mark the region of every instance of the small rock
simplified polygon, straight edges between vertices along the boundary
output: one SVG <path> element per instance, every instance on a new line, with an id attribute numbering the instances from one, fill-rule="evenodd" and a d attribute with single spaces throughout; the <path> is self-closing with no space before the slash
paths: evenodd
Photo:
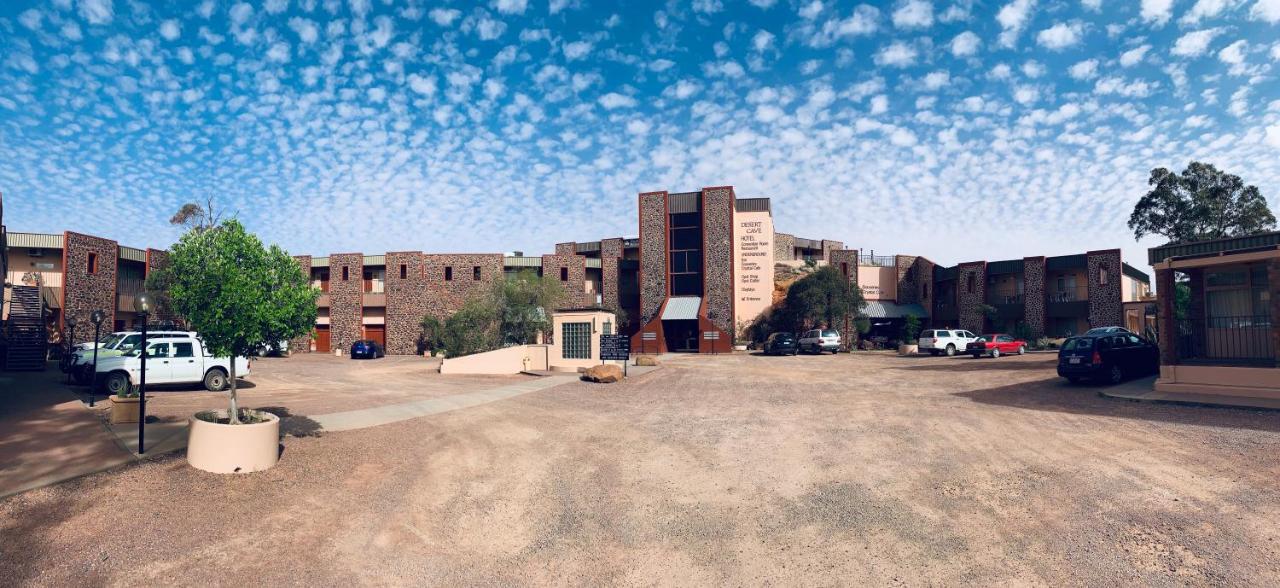
<path id="1" fill-rule="evenodd" d="M 643 355 L 637 357 L 636 362 L 636 366 L 657 366 L 658 364 L 655 358 L 651 356 Z"/>
<path id="2" fill-rule="evenodd" d="M 587 368 L 581 379 L 599 383 L 612 383 L 617 382 L 623 379 L 623 371 L 620 366 L 613 364 L 604 364 Z"/>

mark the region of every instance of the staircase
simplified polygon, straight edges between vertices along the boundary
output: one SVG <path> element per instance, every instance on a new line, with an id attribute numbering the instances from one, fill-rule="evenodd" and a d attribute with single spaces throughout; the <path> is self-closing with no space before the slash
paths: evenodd
<path id="1" fill-rule="evenodd" d="M 39 287 L 14 285 L 11 290 L 10 311 L 9 318 L 5 326 L 7 342 L 5 360 L 5 369 L 9 371 L 36 371 L 45 370 L 47 337 L 43 316 L 43 310 Z"/>

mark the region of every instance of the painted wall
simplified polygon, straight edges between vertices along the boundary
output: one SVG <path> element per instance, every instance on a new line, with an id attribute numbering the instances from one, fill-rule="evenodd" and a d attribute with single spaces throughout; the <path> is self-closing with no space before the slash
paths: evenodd
<path id="1" fill-rule="evenodd" d="M 1122 302 L 1133 302 L 1141 300 L 1142 295 L 1150 292 L 1150 288 L 1148 284 L 1125 275 L 1122 278 Z"/>
<path id="2" fill-rule="evenodd" d="M 734 227 L 735 259 L 735 325 L 740 327 L 753 321 L 771 305 L 774 279 L 774 262 L 775 256 L 773 222 L 770 212 L 736 212 Z"/>
<path id="3" fill-rule="evenodd" d="M 549 345 L 520 345 L 497 350 L 454 358 L 446 358 L 441 362 L 440 374 L 473 374 L 496 375 L 513 375 L 525 370 L 546 370 L 549 351 Z"/>
<path id="4" fill-rule="evenodd" d="M 579 368 L 589 367 L 600 364 L 600 335 L 604 333 L 604 326 L 606 322 L 612 325 L 611 332 L 617 334 L 616 316 L 612 313 L 603 311 L 570 311 L 553 313 L 553 337 L 548 358 L 550 369 L 558 371 L 575 371 Z M 569 359 L 564 357 L 562 330 L 562 325 L 566 323 L 581 323 L 592 323 L 592 328 L 590 337 L 591 357 L 587 359 Z"/>
<path id="5" fill-rule="evenodd" d="M 897 291 L 898 271 L 896 267 L 885 267 L 860 265 L 857 270 L 858 285 L 862 288 L 864 296 L 867 300 L 881 300 L 894 301 L 897 297 Z"/>

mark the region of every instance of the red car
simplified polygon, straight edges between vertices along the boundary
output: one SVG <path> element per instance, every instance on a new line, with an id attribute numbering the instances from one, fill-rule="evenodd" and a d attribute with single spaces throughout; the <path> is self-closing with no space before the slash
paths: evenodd
<path id="1" fill-rule="evenodd" d="M 1026 354 L 1027 343 L 1010 335 L 1001 333 L 983 334 L 976 340 L 967 344 L 966 351 L 976 359 L 985 355 L 995 358 L 1001 355 L 1015 353 L 1019 355 Z"/>

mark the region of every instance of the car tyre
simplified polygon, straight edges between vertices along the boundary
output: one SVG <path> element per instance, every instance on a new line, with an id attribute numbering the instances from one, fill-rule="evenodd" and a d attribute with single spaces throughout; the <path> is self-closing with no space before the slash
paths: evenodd
<path id="1" fill-rule="evenodd" d="M 999 348 L 993 348 L 990 354 L 992 358 L 999 358 L 1001 355 Z"/>
<path id="2" fill-rule="evenodd" d="M 1124 376 L 1123 371 L 1118 364 L 1113 364 L 1108 372 L 1108 382 L 1111 384 L 1118 384 L 1122 382 Z"/>
<path id="3" fill-rule="evenodd" d="M 948 357 L 956 355 L 956 348 L 954 344 L 948 344 L 946 348 L 945 352 Z"/>
<path id="4" fill-rule="evenodd" d="M 105 387 L 108 394 L 118 396 L 128 393 L 130 388 L 130 380 L 127 374 L 123 372 L 113 372 L 107 376 L 105 383 Z"/>
<path id="5" fill-rule="evenodd" d="M 220 368 L 214 368 L 207 373 L 204 379 L 204 386 L 208 391 L 217 392 L 223 391 L 227 386 L 227 374 Z"/>
<path id="6" fill-rule="evenodd" d="M 1017 353 L 1019 355 L 1025 355 L 1026 353 L 1026 347 L 1024 346 L 1019 346 Z"/>

